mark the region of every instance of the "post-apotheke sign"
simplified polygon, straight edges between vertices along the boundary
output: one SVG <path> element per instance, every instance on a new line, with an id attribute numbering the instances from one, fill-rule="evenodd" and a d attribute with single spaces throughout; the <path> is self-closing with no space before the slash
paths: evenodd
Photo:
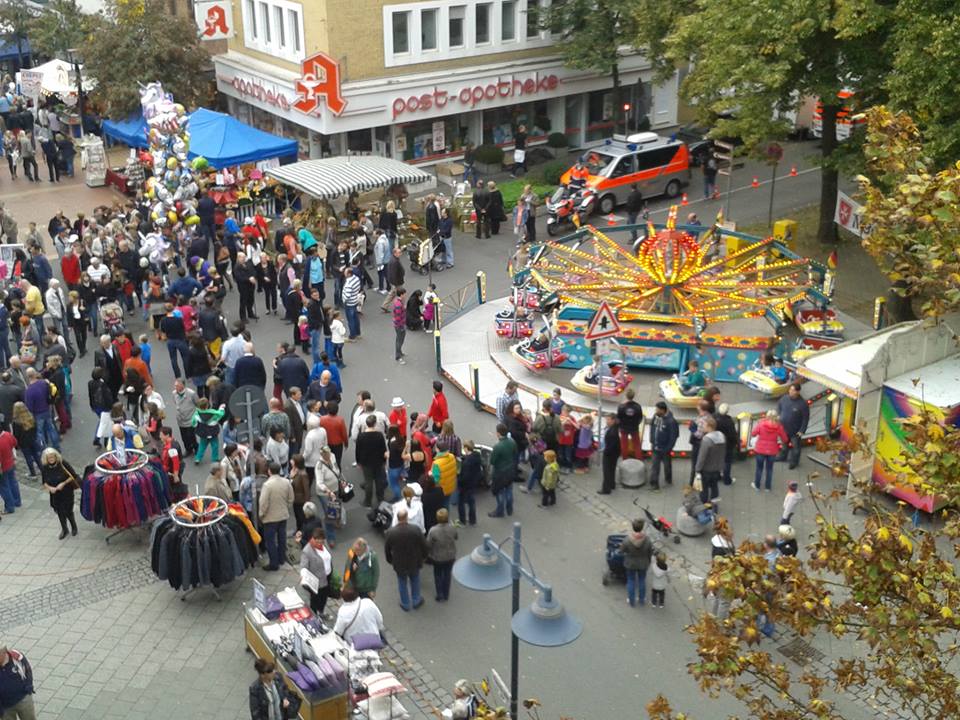
<path id="1" fill-rule="evenodd" d="M 471 83 L 462 86 L 452 85 L 448 86 L 434 85 L 429 91 L 399 96 L 393 99 L 391 104 L 392 118 L 396 120 L 399 116 L 425 112 L 434 109 L 445 110 L 449 104 L 452 111 L 467 111 L 481 108 L 495 101 L 522 101 L 527 98 L 536 99 L 540 96 L 547 95 L 559 87 L 561 80 L 556 74 L 535 72 L 531 75 L 499 75 L 489 80 Z"/>

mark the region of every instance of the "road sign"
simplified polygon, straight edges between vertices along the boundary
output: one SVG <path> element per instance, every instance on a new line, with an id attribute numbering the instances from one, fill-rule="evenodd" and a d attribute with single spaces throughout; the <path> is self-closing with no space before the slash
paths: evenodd
<path id="1" fill-rule="evenodd" d="M 618 335 L 621 329 L 618 321 L 614 312 L 605 300 L 601 304 L 592 320 L 584 337 L 587 342 Z"/>

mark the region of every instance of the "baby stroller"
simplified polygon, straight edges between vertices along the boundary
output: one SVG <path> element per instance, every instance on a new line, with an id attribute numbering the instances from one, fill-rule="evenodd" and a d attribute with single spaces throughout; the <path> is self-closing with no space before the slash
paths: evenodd
<path id="1" fill-rule="evenodd" d="M 104 330 L 113 338 L 117 337 L 125 332 L 123 321 L 123 311 L 120 305 L 115 302 L 101 304 L 99 311 Z"/>
<path id="2" fill-rule="evenodd" d="M 368 512 L 367 516 L 374 528 L 382 532 L 386 532 L 391 526 L 393 518 L 393 510 L 392 503 L 385 500 L 379 503 L 378 506 L 372 509 Z"/>
<path id="3" fill-rule="evenodd" d="M 607 568 L 604 572 L 602 578 L 602 585 L 607 586 L 613 581 L 625 582 L 626 578 L 623 555 L 620 549 L 622 543 L 626 536 L 623 534 L 612 534 L 606 537 L 606 548 L 605 553 Z"/>
<path id="4" fill-rule="evenodd" d="M 433 238 L 416 242 L 411 242 L 407 247 L 411 270 L 426 276 L 430 271 L 440 272 L 446 269 L 444 241 L 437 234 Z"/>

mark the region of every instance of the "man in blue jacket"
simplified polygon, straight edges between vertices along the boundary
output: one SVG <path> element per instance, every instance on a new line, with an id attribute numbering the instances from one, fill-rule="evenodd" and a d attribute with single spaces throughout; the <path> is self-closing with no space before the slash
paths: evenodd
<path id="1" fill-rule="evenodd" d="M 778 414 L 785 431 L 790 440 L 790 447 L 783 449 L 777 459 L 781 460 L 788 459 L 788 468 L 793 469 L 798 466 L 801 452 L 802 436 L 806 432 L 809 420 L 809 406 L 807 402 L 801 395 L 801 383 L 793 383 L 790 387 L 787 395 L 781 397 L 778 406 Z"/>
<path id="2" fill-rule="evenodd" d="M 36 281 L 36 285 L 40 288 L 41 292 L 45 294 L 50 281 L 53 277 L 53 272 L 50 263 L 38 247 L 31 248 L 31 263 Z"/>
<path id="3" fill-rule="evenodd" d="M 14 720 L 35 720 L 36 714 L 33 698 L 34 690 L 32 668 L 24 655 L 16 651 L 0 645 L 0 716 Z"/>
<path id="4" fill-rule="evenodd" d="M 661 463 L 664 470 L 664 480 L 666 484 L 672 485 L 672 453 L 679 434 L 678 424 L 664 401 L 658 401 L 655 406 L 655 412 L 650 424 L 650 437 L 652 452 L 652 461 L 650 481 L 652 489 L 659 490 L 659 476 Z"/>

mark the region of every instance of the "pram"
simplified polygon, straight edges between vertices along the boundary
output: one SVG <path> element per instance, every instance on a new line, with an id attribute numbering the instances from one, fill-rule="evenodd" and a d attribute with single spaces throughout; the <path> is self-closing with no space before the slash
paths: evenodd
<path id="1" fill-rule="evenodd" d="M 393 506 L 391 502 L 383 500 L 376 507 L 369 510 L 367 516 L 374 528 L 382 532 L 386 532 L 391 526 L 393 519 Z"/>
<path id="2" fill-rule="evenodd" d="M 440 272 L 446 269 L 445 246 L 438 234 L 432 238 L 416 242 L 412 242 L 407 245 L 411 270 L 423 275 L 427 275 L 429 271 Z"/>
<path id="3" fill-rule="evenodd" d="M 103 324 L 104 331 L 112 337 L 117 337 L 125 332 L 125 328 L 123 324 L 123 310 L 119 303 L 113 302 L 101 304 L 99 312 L 101 320 Z"/>
<path id="4" fill-rule="evenodd" d="M 606 549 L 605 553 L 607 568 L 604 572 L 602 578 L 602 585 L 607 586 L 613 581 L 625 582 L 626 578 L 623 555 L 620 549 L 622 543 L 626 536 L 623 534 L 612 534 L 607 536 L 606 541 Z"/>

